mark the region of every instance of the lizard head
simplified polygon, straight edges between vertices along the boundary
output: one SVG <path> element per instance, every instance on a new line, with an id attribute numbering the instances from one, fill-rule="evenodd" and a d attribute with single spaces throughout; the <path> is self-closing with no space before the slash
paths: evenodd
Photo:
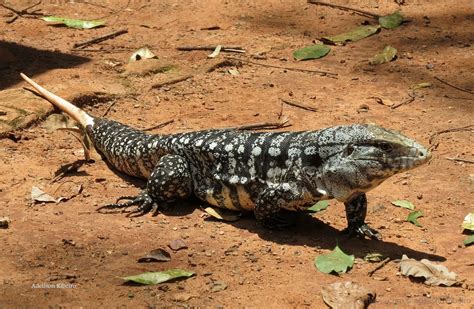
<path id="1" fill-rule="evenodd" d="M 313 168 L 309 164 L 303 168 L 303 178 L 312 191 L 324 192 L 329 197 L 333 197 L 341 201 L 345 202 L 357 195 L 368 191 L 376 187 L 392 175 L 412 169 L 427 162 L 431 158 L 431 154 L 425 147 L 413 140 L 397 132 L 373 125 L 352 125 L 336 127 L 324 130 L 322 134 L 323 138 L 318 152 L 323 159 L 321 167 Z"/>

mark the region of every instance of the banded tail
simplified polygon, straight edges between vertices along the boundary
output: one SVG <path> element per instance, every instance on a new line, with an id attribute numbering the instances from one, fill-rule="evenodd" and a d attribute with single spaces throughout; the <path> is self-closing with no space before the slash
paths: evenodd
<path id="1" fill-rule="evenodd" d="M 20 73 L 21 77 L 29 84 L 40 94 L 49 101 L 55 106 L 67 114 L 85 128 L 89 125 L 93 126 L 94 122 L 94 118 L 84 111 L 66 100 L 50 92 L 32 80 L 24 74 Z"/>

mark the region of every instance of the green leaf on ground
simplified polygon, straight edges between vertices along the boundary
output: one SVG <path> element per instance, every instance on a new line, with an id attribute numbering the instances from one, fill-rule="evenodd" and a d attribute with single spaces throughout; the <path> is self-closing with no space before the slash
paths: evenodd
<path id="1" fill-rule="evenodd" d="M 471 235 L 469 236 L 463 241 L 464 245 L 468 246 L 474 244 L 474 235 Z"/>
<path id="2" fill-rule="evenodd" d="M 100 26 L 105 25 L 105 21 L 99 20 L 86 20 L 72 19 L 55 16 L 46 16 L 41 19 L 48 22 L 52 22 L 66 25 L 68 27 L 79 29 L 87 29 L 94 28 Z"/>
<path id="3" fill-rule="evenodd" d="M 382 52 L 375 55 L 369 62 L 372 65 L 382 64 L 388 62 L 393 61 L 391 60 L 395 59 L 397 53 L 397 49 L 394 48 L 390 46 L 385 46 L 385 47 Z"/>
<path id="4" fill-rule="evenodd" d="M 421 227 L 417 220 L 418 218 L 423 216 L 423 213 L 420 211 L 414 211 L 410 213 L 407 218 L 407 221 L 415 225 L 416 226 Z"/>
<path id="5" fill-rule="evenodd" d="M 403 21 L 403 17 L 399 10 L 398 10 L 393 13 L 388 15 L 379 17 L 378 21 L 381 27 L 388 29 L 393 29 L 399 26 Z"/>
<path id="6" fill-rule="evenodd" d="M 365 25 L 356 28 L 348 32 L 341 34 L 333 36 L 328 36 L 321 38 L 326 42 L 333 44 L 341 44 L 352 41 L 353 42 L 357 41 L 370 36 L 376 33 L 380 30 L 380 25 L 373 26 L 371 25 Z"/>
<path id="7" fill-rule="evenodd" d="M 311 212 L 318 212 L 326 209 L 327 207 L 328 209 L 329 204 L 327 200 L 323 200 L 316 203 L 316 204 L 309 208 L 307 210 Z"/>
<path id="8" fill-rule="evenodd" d="M 464 219 L 462 224 L 462 228 L 465 229 L 469 230 L 474 231 L 474 213 L 468 213 L 470 214 L 466 215 Z"/>
<path id="9" fill-rule="evenodd" d="M 326 56 L 330 51 L 330 47 L 324 44 L 314 44 L 316 45 L 307 46 L 294 51 L 293 53 L 293 57 L 297 60 L 304 60 L 317 59 Z"/>
<path id="10" fill-rule="evenodd" d="M 411 210 L 414 210 L 415 208 L 415 207 L 410 201 L 404 200 L 396 200 L 391 202 L 392 204 L 399 207 L 404 208 Z"/>
<path id="11" fill-rule="evenodd" d="M 328 254 L 324 255 L 317 256 L 314 263 L 317 269 L 322 272 L 328 274 L 332 272 L 341 273 L 345 273 L 348 269 L 352 267 L 354 263 L 354 255 L 348 255 L 341 250 L 337 245 L 332 252 Z"/>
<path id="12" fill-rule="evenodd" d="M 121 279 L 147 285 L 163 283 L 171 280 L 183 277 L 191 277 L 196 273 L 179 269 L 171 269 L 160 272 L 148 272 L 133 276 L 121 277 Z"/>
<path id="13" fill-rule="evenodd" d="M 410 86 L 410 89 L 415 90 L 419 89 L 424 88 L 432 87 L 432 83 L 428 82 L 420 82 L 422 83 L 415 84 Z"/>

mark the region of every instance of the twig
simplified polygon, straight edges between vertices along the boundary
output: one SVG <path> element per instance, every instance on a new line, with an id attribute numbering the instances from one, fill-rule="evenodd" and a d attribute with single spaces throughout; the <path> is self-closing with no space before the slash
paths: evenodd
<path id="1" fill-rule="evenodd" d="M 92 19 L 93 20 L 97 20 L 106 18 L 117 14 L 128 8 L 129 4 L 130 4 L 131 0 L 128 0 L 127 4 L 123 7 L 109 14 L 96 18 Z"/>
<path id="2" fill-rule="evenodd" d="M 169 124 L 173 123 L 175 121 L 173 120 L 169 120 L 167 121 L 154 126 L 142 129 L 140 130 L 143 131 L 150 131 L 156 129 L 162 128 Z"/>
<path id="3" fill-rule="evenodd" d="M 75 49 L 79 47 L 83 48 L 90 45 L 104 41 L 108 39 L 114 38 L 122 34 L 128 33 L 128 29 L 122 29 L 108 34 L 97 37 L 83 42 L 77 43 L 74 44 L 73 47 Z"/>
<path id="4" fill-rule="evenodd" d="M 178 47 L 175 49 L 182 51 L 189 51 L 200 50 L 213 51 L 215 50 L 217 46 L 181 46 L 183 47 Z M 232 47 L 226 46 L 222 46 L 220 51 L 226 52 L 230 52 L 245 53 L 245 49 L 241 47 L 233 46 Z"/>
<path id="5" fill-rule="evenodd" d="M 474 98 L 469 98 L 457 97 L 453 97 L 446 95 L 444 95 L 445 98 L 457 100 L 474 100 Z"/>
<path id="6" fill-rule="evenodd" d="M 118 101 L 116 100 L 114 100 L 107 108 L 106 110 L 102 116 L 102 117 L 106 117 L 112 108 Z"/>
<path id="7" fill-rule="evenodd" d="M 378 264 L 371 270 L 368 272 L 368 276 L 372 276 L 376 271 L 380 269 L 388 263 L 391 259 L 392 258 L 388 257 L 386 258 Z"/>
<path id="8" fill-rule="evenodd" d="M 284 121 L 278 122 L 266 122 L 240 126 L 227 128 L 229 129 L 240 130 L 261 130 L 265 129 L 269 130 L 276 129 L 285 128 L 291 126 L 291 124 L 288 124 L 288 120 Z"/>
<path id="9" fill-rule="evenodd" d="M 233 57 L 226 57 L 226 59 L 239 61 L 255 65 L 266 67 L 281 69 L 292 71 L 296 71 L 303 72 L 320 74 L 321 76 L 325 76 L 333 78 L 338 78 L 335 76 L 339 75 L 337 73 L 333 73 L 325 71 L 314 70 L 295 68 L 289 67 L 285 67 L 267 64 L 251 61 L 246 59 L 242 59 Z"/>
<path id="10" fill-rule="evenodd" d="M 37 12 L 41 10 L 37 10 L 30 12 L 27 11 L 41 4 L 42 2 L 40 1 L 20 11 L 14 8 L 8 6 L 3 3 L 0 3 L 0 6 L 14 13 L 16 15 L 11 19 L 6 22 L 6 23 L 10 24 L 20 17 L 31 18 L 35 18 L 38 16 L 44 16 L 44 14 L 39 12 Z M 26 15 L 31 15 L 29 16 L 24 16 Z"/>
<path id="11" fill-rule="evenodd" d="M 471 94 L 473 94 L 474 96 L 474 92 L 473 92 L 469 90 L 463 89 L 447 82 L 443 80 L 436 76 L 434 76 L 435 79 L 451 87 L 460 91 L 465 92 Z"/>
<path id="12" fill-rule="evenodd" d="M 120 49 L 73 49 L 70 51 L 75 52 L 98 52 L 113 53 L 117 53 L 126 52 L 134 50 L 133 48 L 124 48 Z"/>
<path id="13" fill-rule="evenodd" d="M 230 59 L 226 59 L 221 61 L 220 61 L 212 65 L 208 68 L 206 70 L 207 73 L 210 73 L 214 71 L 219 68 L 233 66 L 237 66 L 238 64 L 237 62 L 229 60 Z"/>
<path id="14" fill-rule="evenodd" d="M 461 162 L 466 163 L 474 164 L 474 160 L 465 159 L 461 158 L 449 157 L 445 157 L 445 159 L 453 161 Z"/>
<path id="15" fill-rule="evenodd" d="M 395 109 L 403 105 L 409 104 L 410 103 L 414 101 L 416 97 L 415 95 L 409 94 L 409 98 L 405 100 L 398 104 L 394 105 L 391 106 L 391 109 Z"/>
<path id="16" fill-rule="evenodd" d="M 193 78 L 193 75 L 187 75 L 185 76 L 171 80 L 160 83 L 155 84 L 150 88 L 154 89 L 161 88 L 161 87 L 170 85 L 178 83 L 184 81 L 188 79 Z"/>
<path id="17" fill-rule="evenodd" d="M 300 103 L 292 101 L 287 100 L 282 98 L 280 98 L 281 101 L 286 104 L 292 106 L 300 108 L 306 110 L 314 112 L 317 112 L 317 109 L 313 107 L 305 105 L 305 104 Z"/>
<path id="18" fill-rule="evenodd" d="M 351 11 L 363 16 L 377 19 L 381 16 L 376 14 L 358 9 L 353 8 L 345 6 L 338 5 L 324 2 L 313 0 L 308 0 L 307 2 L 311 4 L 326 6 L 347 11 Z"/>
<path id="19" fill-rule="evenodd" d="M 429 143 L 432 144 L 435 138 L 443 134 L 453 132 L 472 131 L 474 131 L 474 125 L 467 125 L 467 126 L 456 128 L 452 128 L 440 131 L 435 133 L 431 135 L 429 139 Z"/>

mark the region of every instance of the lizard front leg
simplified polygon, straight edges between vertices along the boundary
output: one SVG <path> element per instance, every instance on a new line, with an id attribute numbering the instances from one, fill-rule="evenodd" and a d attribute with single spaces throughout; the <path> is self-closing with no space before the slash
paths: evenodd
<path id="1" fill-rule="evenodd" d="M 372 239 L 380 240 L 381 236 L 378 231 L 370 227 L 365 223 L 365 219 L 367 211 L 367 199 L 365 194 L 361 194 L 345 203 L 346 217 L 348 222 L 348 226 L 345 231 L 350 234 L 355 234 L 361 236 L 366 236 Z"/>
<path id="2" fill-rule="evenodd" d="M 186 161 L 182 156 L 168 154 L 161 158 L 151 174 L 147 182 L 147 187 L 137 197 L 121 197 L 116 203 L 105 205 L 96 210 L 108 209 L 127 208 L 135 205 L 139 206 L 127 215 L 135 214 L 139 216 L 154 210 L 154 215 L 158 214 L 158 204 L 161 202 L 170 202 L 179 199 L 189 197 L 192 191 L 192 178 Z M 131 200 L 123 203 L 117 202 L 123 199 Z"/>
<path id="3" fill-rule="evenodd" d="M 290 187 L 287 183 L 273 188 L 268 188 L 264 190 L 257 200 L 254 211 L 256 219 L 265 227 L 271 229 L 280 229 L 291 226 L 294 223 L 285 211 L 288 204 L 301 198 L 301 194 L 297 189 Z"/>

